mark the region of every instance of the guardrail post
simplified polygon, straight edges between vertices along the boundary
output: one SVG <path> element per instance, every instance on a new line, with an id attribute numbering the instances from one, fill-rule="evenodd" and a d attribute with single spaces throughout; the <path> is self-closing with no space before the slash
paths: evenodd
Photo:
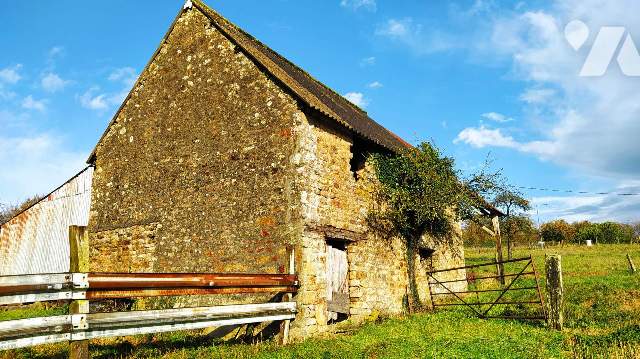
<path id="1" fill-rule="evenodd" d="M 70 255 L 70 273 L 85 273 L 89 271 L 89 256 L 88 233 L 85 226 L 69 226 L 69 233 Z M 71 301 L 70 309 L 70 313 L 73 317 L 73 324 L 74 332 L 72 332 L 72 341 L 70 342 L 69 355 L 70 359 L 89 359 L 89 353 L 88 340 L 74 340 L 74 335 L 77 339 L 76 329 L 86 329 L 86 316 L 89 312 L 89 300 L 79 299 Z"/>
<path id="2" fill-rule="evenodd" d="M 548 316 L 548 324 L 551 329 L 562 330 L 563 326 L 564 314 L 563 291 L 563 284 L 561 264 L 561 255 L 550 255 L 545 258 L 546 279 L 547 301 L 548 308 L 547 312 Z"/>

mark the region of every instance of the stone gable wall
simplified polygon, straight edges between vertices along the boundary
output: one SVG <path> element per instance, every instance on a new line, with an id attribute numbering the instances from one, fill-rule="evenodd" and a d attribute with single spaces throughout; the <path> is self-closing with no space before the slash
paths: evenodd
<path id="1" fill-rule="evenodd" d="M 156 58 L 141 75 L 141 80 L 108 132 L 97 148 L 94 187 L 89 225 L 92 246 L 91 259 L 92 271 L 138 271 L 285 272 L 288 264 L 288 246 L 298 241 L 300 230 L 300 197 L 295 178 L 298 173 L 291 159 L 296 149 L 295 129 L 303 120 L 297 102 L 210 24 L 208 19 L 195 8 L 181 15 Z M 124 263 L 116 257 L 124 249 L 136 250 L 130 263 Z"/>

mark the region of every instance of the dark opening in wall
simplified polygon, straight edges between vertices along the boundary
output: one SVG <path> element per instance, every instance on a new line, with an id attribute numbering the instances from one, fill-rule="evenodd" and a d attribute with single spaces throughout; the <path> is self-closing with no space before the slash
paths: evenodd
<path id="1" fill-rule="evenodd" d="M 356 140 L 355 139 L 351 148 L 352 157 L 350 161 L 350 165 L 351 171 L 355 179 L 358 180 L 358 172 L 365 167 L 366 160 L 368 156 L 368 153 L 362 143 Z"/>

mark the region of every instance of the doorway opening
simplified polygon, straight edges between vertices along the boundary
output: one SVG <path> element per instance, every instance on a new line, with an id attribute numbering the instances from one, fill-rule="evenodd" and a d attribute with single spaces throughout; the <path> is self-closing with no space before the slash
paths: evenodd
<path id="1" fill-rule="evenodd" d="M 326 265 L 327 287 L 327 298 L 328 324 L 336 323 L 347 319 L 349 315 L 350 299 L 349 294 L 348 273 L 347 246 L 345 241 L 330 239 L 326 239 L 326 252 L 327 258 Z"/>

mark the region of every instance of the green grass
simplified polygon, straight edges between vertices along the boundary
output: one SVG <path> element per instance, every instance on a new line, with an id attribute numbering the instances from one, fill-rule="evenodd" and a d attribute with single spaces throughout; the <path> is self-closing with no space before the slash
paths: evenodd
<path id="1" fill-rule="evenodd" d="M 640 262 L 640 245 L 603 245 L 591 248 L 574 246 L 541 250 L 517 249 L 516 257 L 533 255 L 537 269 L 544 279 L 544 253 L 557 253 L 562 255 L 566 305 L 566 330 L 559 332 L 547 330 L 540 322 L 527 323 L 510 320 L 482 320 L 475 318 L 464 308 L 386 319 L 356 327 L 345 327 L 346 334 L 336 334 L 310 339 L 283 347 L 269 341 L 256 344 L 226 344 L 203 336 L 196 332 L 183 332 L 113 339 L 92 342 L 91 349 L 93 358 L 125 357 L 130 358 L 384 358 L 607 358 L 640 358 L 640 273 L 633 275 L 629 273 L 626 258 L 628 252 Z M 66 357 L 66 343 L 0 353 L 0 358 L 23 358 Z M 467 264 L 483 262 L 494 258 L 491 249 L 467 248 Z M 5 312 L 0 312 L 0 319 L 10 319 Z M 511 272 L 518 269 L 515 265 L 507 270 Z"/>

